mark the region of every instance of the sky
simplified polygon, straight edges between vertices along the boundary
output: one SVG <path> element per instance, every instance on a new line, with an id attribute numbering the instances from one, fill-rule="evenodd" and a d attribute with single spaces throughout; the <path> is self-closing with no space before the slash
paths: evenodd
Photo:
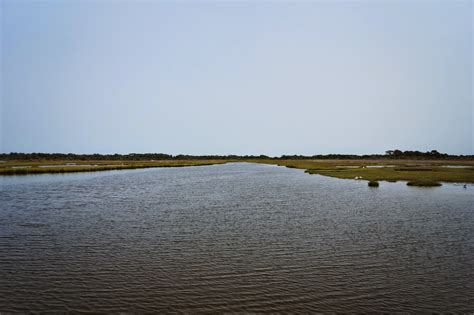
<path id="1" fill-rule="evenodd" d="M 218 2 L 77 0 L 49 1 L 1 0 L 0 152 L 127 153 L 161 152 L 171 154 L 264 154 L 268 155 L 345 153 L 358 154 L 382 153 L 390 149 L 429 151 L 433 149 L 452 154 L 474 154 L 473 66 L 473 1 L 467 1 L 280 1 L 222 1 Z"/>

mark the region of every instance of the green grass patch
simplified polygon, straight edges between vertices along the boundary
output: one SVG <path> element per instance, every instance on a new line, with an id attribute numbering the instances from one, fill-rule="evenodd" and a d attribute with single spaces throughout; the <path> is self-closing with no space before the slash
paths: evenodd
<path id="1" fill-rule="evenodd" d="M 428 187 L 438 187 L 443 185 L 439 182 L 427 180 L 423 180 L 419 179 L 421 180 L 415 180 L 407 182 L 408 187 L 409 186 Z"/>
<path id="2" fill-rule="evenodd" d="M 437 171 L 437 169 L 430 168 L 412 167 L 402 167 L 398 168 L 394 168 L 395 171 L 401 171 L 418 172 L 433 171 Z"/>
<path id="3" fill-rule="evenodd" d="M 464 183 L 474 183 L 474 161 L 461 161 L 397 160 L 390 159 L 384 160 L 379 160 L 277 160 L 268 160 L 252 161 L 257 163 L 276 164 L 288 167 L 303 169 L 308 173 L 345 179 L 351 179 L 360 178 L 370 181 L 388 181 L 392 182 L 403 181 L 443 182 Z M 452 168 L 444 167 L 447 165 L 463 165 L 472 166 L 469 168 Z M 377 165 L 382 167 L 376 168 L 372 168 L 362 167 Z M 393 165 L 396 167 L 383 167 L 387 165 Z"/>

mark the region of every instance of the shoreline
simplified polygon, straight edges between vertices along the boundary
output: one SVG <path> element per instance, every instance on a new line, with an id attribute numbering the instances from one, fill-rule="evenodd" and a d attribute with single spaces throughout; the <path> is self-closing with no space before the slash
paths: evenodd
<path id="1" fill-rule="evenodd" d="M 427 160 L 403 159 L 349 160 L 330 159 L 324 160 L 293 160 L 271 159 L 223 159 L 221 160 L 176 160 L 142 161 L 89 160 L 41 160 L 37 161 L 11 160 L 0 162 L 0 176 L 7 176 L 88 172 L 167 167 L 184 167 L 214 165 L 235 162 L 246 162 L 282 166 L 290 168 L 302 169 L 309 174 L 315 174 L 343 179 L 364 180 L 371 182 L 382 181 L 405 181 L 413 183 L 417 186 L 423 186 L 436 185 L 441 182 L 454 183 L 474 183 L 474 160 Z"/>
<path id="2" fill-rule="evenodd" d="M 20 176 L 29 175 L 52 174 L 74 173 L 85 172 L 95 172 L 115 170 L 124 170 L 149 168 L 172 167 L 181 167 L 202 166 L 219 164 L 223 164 L 230 161 L 205 160 L 199 161 L 192 160 L 188 161 L 140 161 L 129 161 L 125 162 L 109 161 L 83 161 L 72 163 L 69 160 L 67 163 L 75 165 L 62 164 L 64 165 L 58 165 L 60 161 L 52 160 L 50 161 L 31 162 L 19 161 L 11 161 L 6 165 L 0 163 L 0 176 Z"/>

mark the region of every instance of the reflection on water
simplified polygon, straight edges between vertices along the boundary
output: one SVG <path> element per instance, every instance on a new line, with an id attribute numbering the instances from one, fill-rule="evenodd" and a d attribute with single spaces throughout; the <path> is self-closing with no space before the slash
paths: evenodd
<path id="1" fill-rule="evenodd" d="M 0 195 L 0 311 L 89 311 L 110 312 L 181 311 L 185 312 L 336 311 L 451 311 L 466 312 L 474 310 L 474 188 L 451 185 L 430 189 L 408 187 L 403 183 L 381 183 L 379 189 L 369 189 L 365 181 L 342 180 L 306 174 L 302 170 L 243 163 L 197 167 L 136 170 L 79 174 L 2 177 Z"/>

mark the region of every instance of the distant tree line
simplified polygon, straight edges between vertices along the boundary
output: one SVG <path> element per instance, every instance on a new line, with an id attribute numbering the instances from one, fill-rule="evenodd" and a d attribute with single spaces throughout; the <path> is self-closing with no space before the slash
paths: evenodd
<path id="1" fill-rule="evenodd" d="M 243 156 L 235 155 L 172 155 L 161 153 L 141 153 L 119 154 L 99 154 L 47 153 L 20 153 L 16 152 L 6 153 L 0 153 L 0 159 L 9 160 L 121 160 L 125 161 L 130 160 L 138 161 L 149 160 L 240 160 L 277 159 L 293 160 L 316 159 L 410 159 L 474 159 L 474 155 L 450 155 L 433 150 L 425 152 L 415 151 L 403 151 L 396 149 L 386 151 L 385 154 L 359 155 L 343 154 L 332 154 L 307 156 L 301 155 L 283 155 L 279 157 L 270 157 L 266 155 L 247 155 Z"/>
<path id="2" fill-rule="evenodd" d="M 445 153 L 441 153 L 436 150 L 426 151 L 428 152 L 412 151 L 403 151 L 395 149 L 396 150 L 390 150 L 386 151 L 386 156 L 390 157 L 391 158 L 402 158 L 407 157 L 414 158 L 418 157 L 419 158 L 430 158 L 428 159 L 437 158 L 438 158 L 459 157 L 457 156 L 451 156 Z"/>
<path id="3" fill-rule="evenodd" d="M 192 155 L 173 155 L 161 153 L 141 153 L 119 154 L 100 154 L 96 153 L 92 154 L 55 153 L 24 153 L 13 152 L 9 153 L 0 153 L 0 159 L 11 160 L 102 160 L 141 161 L 148 160 L 146 161 L 155 160 L 191 160 L 234 159 L 269 159 L 270 157 L 263 155 L 258 156 L 248 155 L 243 156 L 233 155 L 198 155 L 200 156 Z"/>
<path id="4" fill-rule="evenodd" d="M 441 153 L 436 150 L 426 151 L 428 152 L 414 151 L 403 151 L 396 149 L 394 150 L 388 150 L 383 154 L 358 155 L 346 154 L 338 154 L 316 155 L 311 156 L 295 155 L 283 155 L 278 159 L 388 159 L 454 159 L 474 159 L 474 155 L 449 155 L 445 153 Z"/>

